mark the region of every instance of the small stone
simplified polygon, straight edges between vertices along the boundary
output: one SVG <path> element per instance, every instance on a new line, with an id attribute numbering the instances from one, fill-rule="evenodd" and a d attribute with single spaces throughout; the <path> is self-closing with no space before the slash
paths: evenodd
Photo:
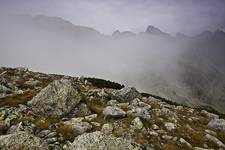
<path id="1" fill-rule="evenodd" d="M 174 138 L 171 140 L 176 141 L 179 139 L 177 137 L 172 137 Z"/>
<path id="2" fill-rule="evenodd" d="M 166 129 L 170 131 L 175 129 L 176 127 L 177 126 L 173 123 L 169 122 L 165 122 L 165 125 Z"/>
<path id="3" fill-rule="evenodd" d="M 162 138 L 166 140 L 170 140 L 174 137 L 167 135 L 163 135 Z"/>
<path id="4" fill-rule="evenodd" d="M 20 95 L 24 94 L 23 90 L 19 89 L 21 90 L 18 90 L 14 93 Z"/>
<path id="5" fill-rule="evenodd" d="M 52 132 L 47 135 L 46 136 L 45 138 L 52 138 L 57 136 L 57 132 Z"/>
<path id="6" fill-rule="evenodd" d="M 131 123 L 134 127 L 136 129 L 142 129 L 143 128 L 143 124 L 139 117 L 136 117 Z"/>
<path id="7" fill-rule="evenodd" d="M 91 124 L 97 127 L 100 127 L 102 125 L 100 123 L 96 122 L 91 122 Z"/>
<path id="8" fill-rule="evenodd" d="M 97 116 L 97 114 L 93 114 L 91 115 L 83 117 L 86 119 L 84 120 L 90 121 L 94 120 Z"/>
<path id="9" fill-rule="evenodd" d="M 101 131 L 106 134 L 111 134 L 113 130 L 113 128 L 112 124 L 108 123 L 106 125 L 105 123 L 102 127 Z"/>
<path id="10" fill-rule="evenodd" d="M 152 129 L 156 130 L 160 128 L 155 124 L 153 124 L 152 127 Z"/>
<path id="11" fill-rule="evenodd" d="M 148 131 L 148 134 L 152 136 L 158 136 L 158 133 L 154 131 Z"/>
<path id="12" fill-rule="evenodd" d="M 48 135 L 51 131 L 49 130 L 43 130 L 36 135 L 42 138 Z"/>
<path id="13" fill-rule="evenodd" d="M 117 100 L 111 100 L 107 102 L 107 105 L 110 106 L 114 106 L 119 103 Z"/>
<path id="14" fill-rule="evenodd" d="M 57 140 L 57 138 L 48 138 L 44 140 L 49 144 L 55 143 Z"/>
<path id="15" fill-rule="evenodd" d="M 179 142 L 180 141 L 183 145 L 184 144 L 190 148 L 192 148 L 192 145 L 185 140 L 186 139 L 180 138 Z"/>

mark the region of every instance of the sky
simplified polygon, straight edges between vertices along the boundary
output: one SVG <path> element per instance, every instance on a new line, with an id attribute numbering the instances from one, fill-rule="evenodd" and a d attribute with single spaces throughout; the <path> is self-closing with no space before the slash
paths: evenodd
<path id="1" fill-rule="evenodd" d="M 88 26 L 94 28 L 104 34 L 109 34 L 118 29 L 122 31 L 129 30 L 138 33 L 146 30 L 148 25 L 153 25 L 168 33 L 174 34 L 180 32 L 191 35 L 192 34 L 196 34 L 202 31 L 207 30 L 225 29 L 225 0 L 0 0 L 0 13 L 17 14 L 25 14 L 38 15 L 42 14 L 44 15 L 61 17 L 71 22 L 76 25 Z"/>

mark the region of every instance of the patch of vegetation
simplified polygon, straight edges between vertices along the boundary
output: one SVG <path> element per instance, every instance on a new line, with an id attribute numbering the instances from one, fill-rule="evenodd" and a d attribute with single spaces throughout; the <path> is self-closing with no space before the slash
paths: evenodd
<path id="1" fill-rule="evenodd" d="M 3 106 L 18 106 L 19 104 L 23 104 L 32 99 L 38 92 L 39 91 L 32 90 L 27 92 L 26 92 L 23 94 L 19 95 L 15 95 L 3 98 L 0 101 L 0 107 Z"/>
<path id="2" fill-rule="evenodd" d="M 177 144 L 173 143 L 169 143 L 165 144 L 165 145 L 163 149 L 166 150 L 180 150 L 181 149 Z"/>
<path id="3" fill-rule="evenodd" d="M 87 77 L 89 78 L 83 78 L 86 80 L 92 83 L 92 85 L 97 87 L 100 88 L 104 88 L 119 89 L 117 90 L 124 88 L 124 85 L 122 85 L 118 83 L 107 80 L 95 78 L 91 78 Z"/>
<path id="4" fill-rule="evenodd" d="M 130 125 L 134 118 L 135 117 L 128 116 L 128 117 L 117 119 L 114 121 L 114 124 L 116 124 L 116 126 L 113 131 L 113 134 L 118 137 L 120 137 L 127 133 L 129 130 Z M 114 119 L 111 119 L 111 123 L 113 120 Z"/>
<path id="5" fill-rule="evenodd" d="M 201 147 L 203 145 L 201 144 L 205 142 L 204 139 L 205 133 L 202 131 L 189 130 L 188 133 L 190 137 L 190 139 L 189 140 L 192 145 Z"/>
<path id="6" fill-rule="evenodd" d="M 5 134 L 5 133 L 7 130 L 8 129 L 5 123 L 3 122 L 5 121 L 0 121 L 0 135 Z"/>
<path id="7" fill-rule="evenodd" d="M 222 130 L 218 130 L 217 132 L 217 136 L 219 140 L 224 141 L 225 141 L 225 132 Z"/>
<path id="8" fill-rule="evenodd" d="M 49 118 L 39 117 L 35 119 L 34 123 L 36 128 L 39 129 L 43 130 L 48 129 L 49 129 L 50 125 L 53 125 L 51 124 L 59 122 L 59 120 L 54 118 Z"/>
<path id="9" fill-rule="evenodd" d="M 106 104 L 101 101 L 101 100 L 97 98 L 91 99 L 87 98 L 85 95 L 81 94 L 82 98 L 82 102 L 86 103 L 89 109 L 90 109 L 92 113 L 97 113 L 97 114 L 101 113 L 106 106 Z"/>
<path id="10" fill-rule="evenodd" d="M 20 116 L 19 118 L 15 120 L 14 124 L 16 124 L 22 122 L 28 121 L 29 122 L 33 122 L 35 120 L 34 116 L 30 115 L 23 115 L 25 116 Z"/>
<path id="11" fill-rule="evenodd" d="M 72 142 L 74 139 L 78 134 L 77 132 L 76 134 L 76 132 L 73 128 L 72 126 L 64 124 L 65 123 L 60 122 L 59 126 L 56 130 L 57 132 L 62 134 L 66 141 L 67 140 L 68 140 Z"/>

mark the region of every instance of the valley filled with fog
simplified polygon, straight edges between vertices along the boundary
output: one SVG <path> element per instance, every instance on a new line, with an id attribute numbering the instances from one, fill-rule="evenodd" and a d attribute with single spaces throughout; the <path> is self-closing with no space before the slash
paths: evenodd
<path id="1" fill-rule="evenodd" d="M 85 76 L 112 80 L 127 85 L 137 87 L 139 91 L 155 94 L 186 105 L 208 105 L 224 113 L 225 101 L 225 62 L 224 58 L 225 54 L 225 33 L 219 30 L 214 32 L 207 31 L 200 33 L 196 33 L 197 36 L 188 37 L 181 33 L 174 36 L 165 33 L 156 27 L 146 25 L 146 31 L 137 34 L 127 31 L 117 31 L 110 35 L 105 35 L 91 28 L 75 25 L 61 18 L 56 17 L 40 16 L 19 15 L 17 16 L 1 16 L 0 27 L 0 62 L 1 66 L 13 67 L 22 66 L 27 67 L 32 70 L 49 73 L 57 73 L 75 76 Z"/>

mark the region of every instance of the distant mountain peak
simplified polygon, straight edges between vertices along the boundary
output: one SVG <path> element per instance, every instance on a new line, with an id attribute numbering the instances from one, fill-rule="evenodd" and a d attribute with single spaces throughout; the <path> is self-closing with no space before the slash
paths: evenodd
<path id="1" fill-rule="evenodd" d="M 161 31 L 161 30 L 151 25 L 149 25 L 146 30 L 145 33 L 156 35 L 166 35 L 166 33 Z"/>
<path id="2" fill-rule="evenodd" d="M 130 31 L 125 31 L 121 32 L 118 30 L 117 30 L 113 32 L 112 36 L 128 37 L 133 36 L 136 34 Z"/>

